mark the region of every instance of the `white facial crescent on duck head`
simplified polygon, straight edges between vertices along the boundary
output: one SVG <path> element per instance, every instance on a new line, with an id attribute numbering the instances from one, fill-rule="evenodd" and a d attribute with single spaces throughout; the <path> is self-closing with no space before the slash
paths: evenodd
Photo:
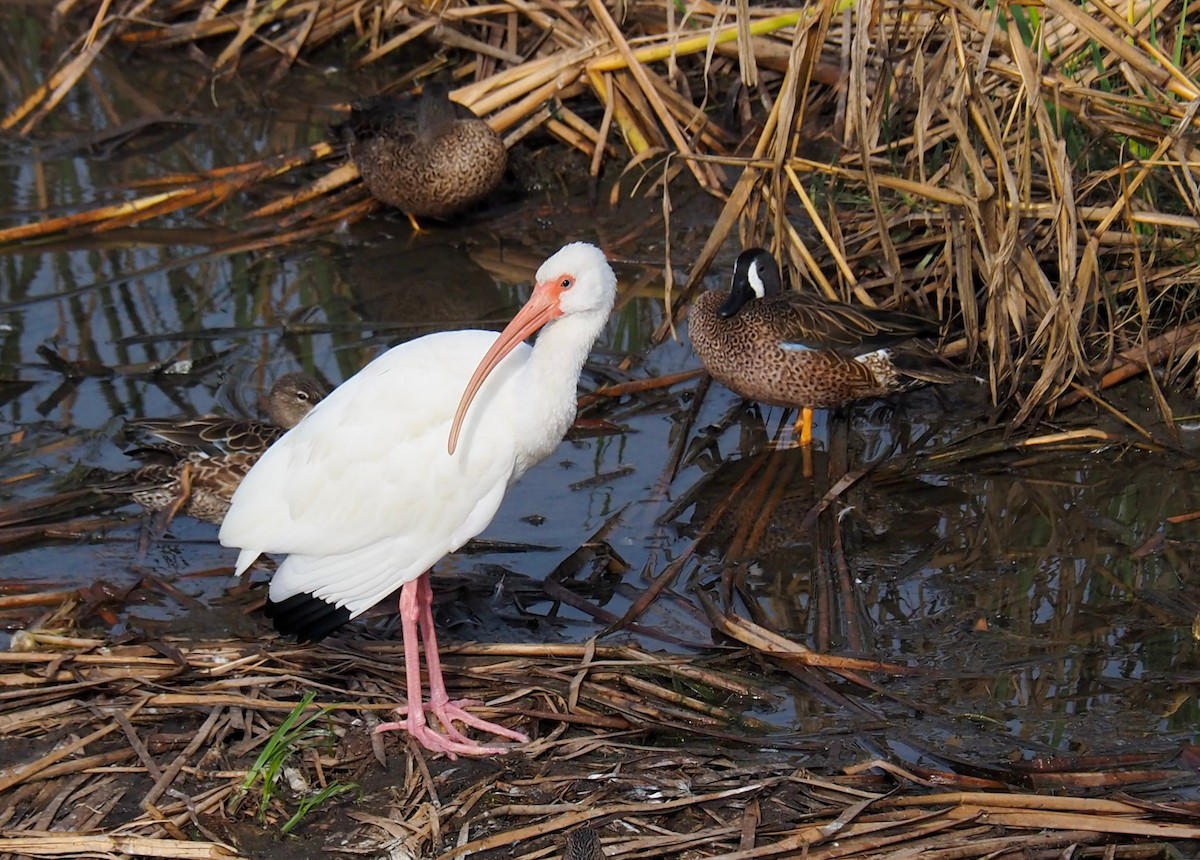
<path id="1" fill-rule="evenodd" d="M 763 299 L 766 293 L 765 285 L 758 271 L 757 260 L 751 262 L 747 275 L 748 281 L 757 299 Z"/>

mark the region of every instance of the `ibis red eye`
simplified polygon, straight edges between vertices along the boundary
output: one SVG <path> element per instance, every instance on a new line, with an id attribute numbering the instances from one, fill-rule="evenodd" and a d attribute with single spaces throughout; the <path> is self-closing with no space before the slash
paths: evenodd
<path id="1" fill-rule="evenodd" d="M 560 289 L 565 290 L 563 291 L 570 289 L 574 284 L 574 278 L 570 276 L 565 276 L 560 280 L 559 285 Z"/>

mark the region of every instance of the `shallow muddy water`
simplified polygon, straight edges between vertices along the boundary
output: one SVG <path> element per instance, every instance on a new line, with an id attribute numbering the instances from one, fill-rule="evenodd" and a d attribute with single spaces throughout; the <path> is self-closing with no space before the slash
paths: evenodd
<path id="1" fill-rule="evenodd" d="M 902 759 L 919 759 L 927 749 L 982 763 L 1054 754 L 1100 754 L 1151 749 L 1164 753 L 1197 739 L 1200 711 L 1194 697 L 1199 668 L 1193 625 L 1199 608 L 1197 525 L 1166 519 L 1200 509 L 1190 452 L 1198 443 L 1184 435 L 1178 451 L 1085 441 L 1076 451 L 1038 449 L 963 459 L 948 454 L 973 440 L 999 441 L 985 392 L 970 384 L 916 394 L 900 403 L 860 405 L 819 428 L 814 479 L 803 478 L 796 451 L 772 451 L 771 440 L 788 420 L 780 411 L 749 407 L 714 384 L 689 424 L 697 381 L 608 404 L 590 416 L 615 426 L 600 434 L 580 431 L 513 489 L 483 538 L 532 546 L 505 552 L 494 547 L 444 560 L 439 574 L 499 565 L 517 580 L 542 580 L 606 523 L 610 547 L 628 565 L 584 594 L 618 616 L 700 536 L 677 579 L 638 622 L 650 632 L 638 635 L 644 646 L 685 652 L 730 641 L 714 633 L 697 597 L 703 591 L 731 611 L 821 651 L 863 656 L 920 669 L 920 675 L 879 680 L 916 707 L 881 697 L 867 716 L 819 698 L 762 663 L 762 699 L 752 707 L 776 732 L 753 740 L 755 747 L 855 734 Z M 685 339 L 652 343 L 663 316 L 664 229 L 659 198 L 626 200 L 617 212 L 588 202 L 585 164 L 552 153 L 532 153 L 537 178 L 517 197 L 455 225 L 432 225 L 415 236 L 405 219 L 390 214 L 280 248 L 229 251 L 240 202 L 104 237 L 4 250 L 0 275 L 0 506 L 70 490 L 95 478 L 87 470 L 124 471 L 120 431 L 125 418 L 209 413 L 259 414 L 258 401 L 272 378 L 306 369 L 333 386 L 389 345 L 435 329 L 499 327 L 524 298 L 534 267 L 567 240 L 584 239 L 602 244 L 613 257 L 623 286 L 618 308 L 591 361 L 585 386 L 671 374 L 699 366 Z M 161 65 L 99 70 L 95 89 L 77 88 L 60 113 L 28 138 L 6 140 L 0 187 L 6 225 L 44 206 L 56 213 L 114 201 L 144 178 L 258 159 L 327 136 L 333 112 L 321 106 L 371 91 L 377 82 L 367 77 L 298 73 L 311 86 L 303 103 L 281 94 L 261 109 L 237 92 L 224 92 L 218 106 L 195 98 L 187 120 L 153 138 L 81 153 L 67 144 L 88 130 L 174 107 L 169 93 L 195 90 L 194 71 Z M 245 609 L 256 597 L 226 577 L 234 555 L 216 544 L 216 527 L 181 518 L 139 555 L 140 514 L 133 506 L 101 528 L 54 540 L 12 540 L 0 548 L 5 592 L 90 588 L 101 582 L 114 597 L 115 625 L 91 614 L 92 632 L 260 637 L 268 625 Z M 533 623 L 552 608 L 548 598 L 528 600 L 519 610 L 496 580 L 494 566 L 467 615 L 444 608 L 446 639 L 582 641 L 607 626 L 571 608 L 556 607 L 552 623 Z M 680 274 L 703 242 L 717 203 L 679 191 L 671 223 L 671 247 Z M 880 464 L 832 504 L 841 527 L 805 525 L 807 513 L 845 472 Z M 725 248 L 708 286 L 717 286 L 739 248 Z M 702 526 L 733 490 L 737 499 L 710 530 Z M 1166 438 L 1151 409 L 1130 411 Z M 8 615 L 9 631 L 37 616 L 26 610 Z M 29 47 L 5 27 L 11 57 Z M 676 444 L 687 452 L 674 474 L 667 464 Z M 1062 426 L 1102 420 L 1081 409 Z M 749 468 L 768 476 L 735 490 Z M 75 377 L 47 362 L 56 355 Z"/>

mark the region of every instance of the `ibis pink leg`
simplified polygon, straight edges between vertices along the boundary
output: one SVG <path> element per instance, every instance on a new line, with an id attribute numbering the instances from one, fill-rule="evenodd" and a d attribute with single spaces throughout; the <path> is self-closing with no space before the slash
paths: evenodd
<path id="1" fill-rule="evenodd" d="M 422 610 L 420 618 L 420 630 L 430 682 L 430 710 L 448 731 L 459 737 L 463 737 L 452 725 L 452 720 L 458 720 L 471 727 L 521 743 L 528 743 L 529 739 L 525 734 L 492 722 L 486 721 L 464 710 L 466 706 L 481 704 L 470 699 L 450 700 L 443 677 L 432 610 L 432 591 L 428 572 L 417 580 L 415 584 L 419 589 L 418 598 Z M 463 738 L 468 744 L 473 742 Z"/>
<path id="2" fill-rule="evenodd" d="M 528 742 L 524 734 L 481 719 L 466 711 L 465 707 L 478 703 L 467 700 L 450 700 L 442 674 L 432 613 L 432 593 L 427 572 L 402 587 L 400 605 L 406 668 L 406 681 L 409 705 L 397 708 L 396 712 L 405 717 L 404 721 L 381 724 L 375 731 L 405 730 L 416 740 L 431 751 L 444 753 L 452 759 L 459 755 L 487 755 L 505 753 L 508 747 L 482 745 L 468 738 L 452 724 L 456 720 L 477 729 L 518 742 Z M 430 682 L 430 699 L 426 704 L 423 700 L 418 643 L 418 635 L 424 646 Z M 425 718 L 427 711 L 436 717 L 443 731 L 439 732 L 430 726 Z"/>

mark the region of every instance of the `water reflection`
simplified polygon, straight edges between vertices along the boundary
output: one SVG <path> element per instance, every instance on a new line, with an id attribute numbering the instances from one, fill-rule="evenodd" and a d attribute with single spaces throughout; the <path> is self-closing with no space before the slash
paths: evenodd
<path id="1" fill-rule="evenodd" d="M 782 416 L 772 410 L 770 434 L 755 412 L 744 410 L 720 424 L 718 440 L 709 444 L 694 504 L 678 520 L 684 534 L 703 536 L 704 563 L 696 581 L 731 610 L 814 648 L 921 667 L 930 678 L 896 678 L 886 688 L 944 719 L 936 736 L 972 746 L 989 725 L 1002 726 L 1025 750 L 1112 750 L 1112 739 L 1127 734 L 1131 713 L 1141 713 L 1138 737 L 1167 746 L 1196 733 L 1195 697 L 1180 693 L 1179 679 L 1195 676 L 1197 657 L 1192 628 L 1198 598 L 1194 529 L 1164 525 L 1170 516 L 1200 508 L 1200 494 L 1191 482 L 1179 482 L 1169 457 L 1132 450 L 1044 454 L 1034 460 L 1012 456 L 989 458 L 985 475 L 975 462 L 953 469 L 930 468 L 935 459 L 914 455 L 912 427 L 875 469 L 835 499 L 831 517 L 812 517 L 825 492 L 847 472 L 863 468 L 865 456 L 896 445 L 891 425 L 874 423 L 872 410 L 854 410 L 849 452 L 841 459 L 818 449 L 815 481 L 801 477 L 800 450 L 774 449 L 768 440 Z M 938 438 L 966 438 L 975 428 L 959 420 L 935 429 L 929 450 L 941 447 Z M 737 442 L 722 460 L 719 443 Z M 912 404 L 895 407 L 900 421 Z M 869 705 L 887 714 L 885 702 Z"/>
<path id="2" fill-rule="evenodd" d="M 443 236 L 427 232 L 393 241 L 380 234 L 338 254 L 339 270 L 363 319 L 407 325 L 403 335 L 412 337 L 440 330 L 467 328 L 502 328 L 520 302 L 510 285 L 529 281 L 541 260 L 536 255 L 511 248 L 500 248 L 496 239 L 481 247 L 457 248 Z M 519 261 L 511 265 L 515 278 L 499 281 L 485 265 L 515 258 Z"/>

